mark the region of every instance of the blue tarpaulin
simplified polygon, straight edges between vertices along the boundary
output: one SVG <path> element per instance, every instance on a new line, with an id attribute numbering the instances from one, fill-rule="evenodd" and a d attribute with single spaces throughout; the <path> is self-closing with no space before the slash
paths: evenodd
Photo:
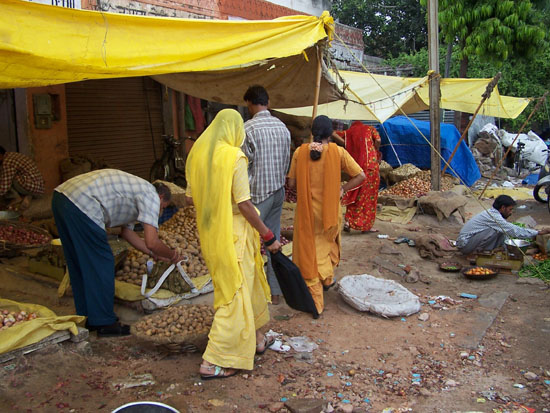
<path id="1" fill-rule="evenodd" d="M 429 140 L 430 136 L 430 122 L 411 119 L 402 116 L 398 116 L 387 120 L 383 125 L 376 126 L 382 139 L 380 148 L 384 160 L 394 167 L 398 167 L 399 163 L 388 141 L 388 135 L 402 164 L 410 163 L 421 169 L 430 169 L 431 163 L 430 145 L 420 134 L 418 130 Z M 468 186 L 474 184 L 481 176 L 479 169 L 467 144 L 463 140 L 450 164 L 455 173 L 448 167 L 446 172 L 458 177 Z M 460 137 L 460 133 L 454 125 L 441 123 L 441 154 L 447 161 Z M 445 164 L 441 160 L 441 169 Z"/>

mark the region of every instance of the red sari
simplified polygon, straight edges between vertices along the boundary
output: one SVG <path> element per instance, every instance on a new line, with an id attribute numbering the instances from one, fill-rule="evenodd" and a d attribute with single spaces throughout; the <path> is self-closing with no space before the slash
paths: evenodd
<path id="1" fill-rule="evenodd" d="M 351 229 L 363 231 L 367 231 L 371 229 L 375 221 L 379 184 L 380 184 L 379 165 L 379 161 L 382 155 L 375 149 L 375 141 L 380 141 L 380 137 L 377 131 L 374 127 L 366 125 L 359 121 L 355 121 L 347 131 L 336 132 L 345 139 L 345 148 L 362 168 L 366 176 L 366 178 L 360 186 L 347 192 L 342 201 L 343 205 L 347 206 L 345 220 Z"/>

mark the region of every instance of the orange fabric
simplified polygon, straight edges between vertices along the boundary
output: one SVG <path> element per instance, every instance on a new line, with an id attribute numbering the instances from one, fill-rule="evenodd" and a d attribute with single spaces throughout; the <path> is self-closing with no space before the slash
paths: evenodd
<path id="1" fill-rule="evenodd" d="M 293 244 L 293 260 L 299 267 L 304 279 L 309 280 L 317 278 L 318 274 L 315 240 L 315 228 L 311 186 L 310 167 L 310 162 L 321 162 L 311 160 L 308 144 L 303 144 L 299 150 L 296 171 L 298 201 L 297 204 L 295 225 L 296 231 L 299 236 L 299 240 Z M 325 159 L 323 171 L 323 201 L 322 224 L 325 231 L 332 227 L 338 227 L 339 219 L 339 212 L 340 166 L 341 162 L 338 147 L 332 143 L 327 146 L 322 155 Z M 313 177 L 318 180 L 321 177 Z"/>

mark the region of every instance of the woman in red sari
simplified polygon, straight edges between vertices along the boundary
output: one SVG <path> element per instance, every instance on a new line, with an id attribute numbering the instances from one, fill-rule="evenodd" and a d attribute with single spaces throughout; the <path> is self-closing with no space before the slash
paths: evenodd
<path id="1" fill-rule="evenodd" d="M 355 189 L 348 191 L 342 200 L 342 204 L 347 206 L 344 229 L 346 231 L 352 229 L 359 230 L 363 232 L 378 232 L 373 227 L 376 215 L 378 192 L 380 182 L 379 167 L 379 162 L 381 158 L 381 154 L 378 150 L 380 146 L 380 136 L 374 127 L 366 125 L 359 121 L 354 121 L 347 131 L 337 131 L 333 137 L 337 142 L 342 140 L 337 138 L 342 138 L 346 149 L 360 166 L 363 168 L 366 178 L 360 186 Z"/>

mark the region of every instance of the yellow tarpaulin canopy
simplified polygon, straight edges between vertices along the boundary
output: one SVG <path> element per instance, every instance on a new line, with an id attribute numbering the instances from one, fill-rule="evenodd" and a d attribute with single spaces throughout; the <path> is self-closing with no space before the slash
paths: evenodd
<path id="1" fill-rule="evenodd" d="M 331 38 L 334 24 L 331 16 L 325 11 L 321 17 L 309 16 L 292 16 L 266 21 L 238 21 L 183 19 L 134 16 L 71 9 L 38 4 L 17 0 L 3 0 L 0 9 L 0 88 L 35 87 L 93 79 L 158 75 L 172 73 L 230 70 L 234 73 L 240 69 L 246 70 L 255 65 L 263 68 L 263 75 L 279 70 L 278 59 L 286 59 L 282 73 L 289 73 L 297 64 L 308 84 L 299 87 L 314 88 L 318 62 L 316 45 Z M 321 101 L 328 101 L 336 99 L 335 89 L 322 94 Z M 243 91 L 241 86 L 239 100 L 241 104 Z M 222 89 L 218 98 L 224 100 Z M 324 85 L 333 88 L 329 81 Z M 283 98 L 280 104 L 289 102 Z M 294 55 L 295 61 L 287 60 Z"/>
<path id="2" fill-rule="evenodd" d="M 339 73 L 345 85 L 346 99 L 319 105 L 318 114 L 323 114 L 336 119 L 361 120 L 374 120 L 383 122 L 394 115 L 405 113 L 407 114 L 429 109 L 429 92 L 428 77 L 420 78 L 408 78 L 380 75 L 358 72 L 340 71 Z M 441 97 L 440 108 L 445 109 L 474 113 L 482 99 L 482 95 L 491 79 L 444 79 L 440 81 Z M 485 115 L 504 118 L 515 118 L 522 112 L 529 103 L 529 99 L 501 96 L 496 86 L 491 96 L 484 104 L 478 113 Z M 292 108 L 278 109 L 279 111 L 297 116 L 310 116 L 313 107 Z"/>

